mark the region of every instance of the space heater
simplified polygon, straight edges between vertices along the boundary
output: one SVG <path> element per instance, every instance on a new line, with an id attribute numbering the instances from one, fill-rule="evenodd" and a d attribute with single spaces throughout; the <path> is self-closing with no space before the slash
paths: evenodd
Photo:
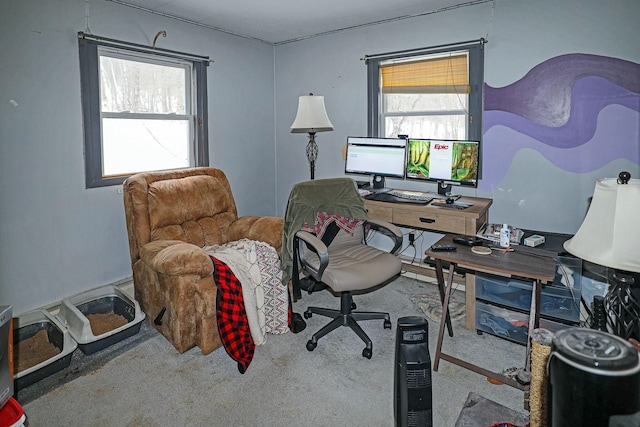
<path id="1" fill-rule="evenodd" d="M 432 388 L 431 363 L 428 345 L 428 323 L 425 318 L 414 316 L 399 318 L 397 323 L 394 380 L 395 384 L 394 399 L 394 413 L 396 427 L 433 427 L 432 402 Z"/>
<path id="2" fill-rule="evenodd" d="M 568 328 L 556 333 L 553 339 L 548 364 L 548 411 L 548 426 L 553 427 L 572 427 L 595 426 L 611 427 L 640 425 L 640 365 L 637 351 L 630 343 L 615 335 L 601 331 L 583 328 Z"/>

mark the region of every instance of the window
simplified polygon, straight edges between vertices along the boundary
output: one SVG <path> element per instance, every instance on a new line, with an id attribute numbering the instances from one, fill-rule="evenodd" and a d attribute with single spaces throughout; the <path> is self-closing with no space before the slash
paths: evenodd
<path id="1" fill-rule="evenodd" d="M 175 169 L 208 165 L 206 110 L 206 68 L 208 61 L 183 54 L 91 37 L 82 34 L 79 40 L 82 97 L 84 121 L 86 188 L 120 184 L 131 174 L 145 171 Z"/>
<path id="2" fill-rule="evenodd" d="M 407 135 L 412 138 L 458 139 L 480 141 L 482 133 L 482 93 L 484 68 L 483 49 L 483 40 L 456 45 L 376 55 L 366 57 L 368 69 L 368 131 L 371 136 L 392 137 L 399 135 Z"/>

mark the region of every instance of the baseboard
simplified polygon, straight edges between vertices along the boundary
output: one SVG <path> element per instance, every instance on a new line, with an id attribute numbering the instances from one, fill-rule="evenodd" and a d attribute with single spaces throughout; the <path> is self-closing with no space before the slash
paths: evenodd
<path id="1" fill-rule="evenodd" d="M 133 281 L 132 277 L 128 277 L 109 284 L 101 285 L 81 292 L 89 291 L 100 288 L 104 286 L 112 285 L 118 288 L 128 296 L 133 299 L 134 297 Z M 59 300 L 40 307 L 36 308 L 36 310 L 43 310 L 48 312 L 54 316 L 58 314 L 62 302 L 63 301 Z M 16 317 L 15 313 L 13 317 Z"/>

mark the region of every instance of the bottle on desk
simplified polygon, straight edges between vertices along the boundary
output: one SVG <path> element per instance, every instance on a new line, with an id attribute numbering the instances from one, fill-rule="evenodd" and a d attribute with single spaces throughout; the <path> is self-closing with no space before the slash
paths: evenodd
<path id="1" fill-rule="evenodd" d="M 509 247 L 510 245 L 510 233 L 509 228 L 507 224 L 503 224 L 503 225 L 500 231 L 500 246 L 504 248 Z"/>

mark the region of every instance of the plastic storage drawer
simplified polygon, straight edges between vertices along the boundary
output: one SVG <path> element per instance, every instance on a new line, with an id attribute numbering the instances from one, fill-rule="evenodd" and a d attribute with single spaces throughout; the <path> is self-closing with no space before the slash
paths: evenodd
<path id="1" fill-rule="evenodd" d="M 486 332 L 519 344 L 526 345 L 527 341 L 529 324 L 529 314 L 524 313 L 490 305 L 480 302 L 476 302 L 476 330 Z M 573 326 L 541 318 L 539 322 L 539 327 L 555 332 Z"/>
<path id="2" fill-rule="evenodd" d="M 581 278 L 581 259 L 561 257 L 557 267 L 556 276 L 553 283 L 544 285 L 541 290 L 540 312 L 541 316 L 565 320 L 578 323 L 580 316 Z M 482 273 L 476 273 L 476 298 L 504 306 L 526 311 L 530 311 L 532 286 L 531 282 L 505 278 Z M 568 280 L 572 283 L 571 287 L 564 285 Z"/>

